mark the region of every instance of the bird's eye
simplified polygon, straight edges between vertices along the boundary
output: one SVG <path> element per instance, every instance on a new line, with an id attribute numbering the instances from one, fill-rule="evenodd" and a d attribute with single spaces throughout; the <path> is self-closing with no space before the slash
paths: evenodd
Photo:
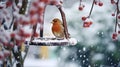
<path id="1" fill-rule="evenodd" d="M 56 22 L 58 21 L 54 19 L 53 21 Z"/>

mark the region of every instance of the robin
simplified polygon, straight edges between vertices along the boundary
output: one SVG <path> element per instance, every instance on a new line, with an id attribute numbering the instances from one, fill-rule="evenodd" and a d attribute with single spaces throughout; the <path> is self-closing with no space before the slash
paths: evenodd
<path id="1" fill-rule="evenodd" d="M 55 37 L 59 39 L 60 37 L 60 39 L 63 38 L 64 38 L 65 34 L 64 33 L 64 29 L 63 24 L 61 20 L 57 18 L 56 18 L 52 20 L 52 25 L 53 23 L 52 28 L 52 33 L 53 33 Z"/>

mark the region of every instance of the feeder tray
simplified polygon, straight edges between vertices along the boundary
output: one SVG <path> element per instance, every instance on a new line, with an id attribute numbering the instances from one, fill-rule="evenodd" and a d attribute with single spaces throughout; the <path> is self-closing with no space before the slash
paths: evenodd
<path id="1" fill-rule="evenodd" d="M 64 45 L 68 46 L 66 45 L 72 45 L 73 43 L 69 40 L 65 39 L 61 39 L 51 38 L 37 38 L 32 41 L 33 42 L 26 41 L 25 44 L 33 45 L 40 46 L 66 46 Z"/>

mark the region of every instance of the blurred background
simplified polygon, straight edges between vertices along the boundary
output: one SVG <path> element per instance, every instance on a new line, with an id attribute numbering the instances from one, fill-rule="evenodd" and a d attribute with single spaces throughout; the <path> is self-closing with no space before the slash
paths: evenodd
<path id="1" fill-rule="evenodd" d="M 30 48 L 26 59 L 24 64 L 25 66 L 26 67 L 120 67 L 120 42 L 119 37 L 117 41 L 112 40 L 112 34 L 114 31 L 115 18 L 111 16 L 111 15 L 115 8 L 110 4 L 110 0 L 102 0 L 103 4 L 104 3 L 102 7 L 97 6 L 94 6 L 92 14 L 90 19 L 92 19 L 93 23 L 89 28 L 83 28 L 83 22 L 81 19 L 82 16 L 86 16 L 88 15 L 92 4 L 92 0 L 84 0 L 83 2 L 85 5 L 85 7 L 83 11 L 79 11 L 78 9 L 79 5 L 79 0 L 64 0 L 63 3 L 63 9 L 65 13 L 69 32 L 71 37 L 77 39 L 78 43 L 76 45 L 66 46 L 30 46 Z M 58 10 L 55 6 L 50 6 L 48 5 L 46 9 L 45 16 L 44 21 L 45 19 L 44 30 L 44 37 L 47 36 L 53 36 L 51 32 L 51 22 L 53 18 L 57 18 L 56 17 L 61 19 L 61 16 Z"/>

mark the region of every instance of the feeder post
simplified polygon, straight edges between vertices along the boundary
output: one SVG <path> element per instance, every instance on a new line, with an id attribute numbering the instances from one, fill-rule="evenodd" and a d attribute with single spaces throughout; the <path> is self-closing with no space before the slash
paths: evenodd
<path id="1" fill-rule="evenodd" d="M 61 14 L 62 19 L 64 28 L 64 31 L 66 39 L 70 38 L 70 35 L 69 37 L 70 34 L 68 32 L 67 24 L 65 15 L 64 11 L 63 11 L 61 6 L 56 7 L 58 8 Z"/>

